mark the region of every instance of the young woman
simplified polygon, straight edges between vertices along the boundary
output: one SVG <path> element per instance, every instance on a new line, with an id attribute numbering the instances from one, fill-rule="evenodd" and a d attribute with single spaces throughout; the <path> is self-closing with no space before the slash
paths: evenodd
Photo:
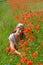
<path id="1" fill-rule="evenodd" d="M 24 25 L 21 23 L 19 23 L 16 28 L 10 35 L 9 37 L 10 45 L 11 50 L 14 50 L 15 53 L 21 55 L 21 53 L 17 50 L 17 46 L 20 41 L 21 40 L 25 38 L 25 35 L 23 31 L 24 29 Z"/>

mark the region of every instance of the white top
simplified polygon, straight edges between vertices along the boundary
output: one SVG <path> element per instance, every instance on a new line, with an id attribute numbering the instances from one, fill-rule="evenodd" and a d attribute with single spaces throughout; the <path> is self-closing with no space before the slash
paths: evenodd
<path id="1" fill-rule="evenodd" d="M 11 35 L 10 33 L 9 39 L 10 39 L 15 43 L 13 44 L 17 45 L 17 43 L 15 39 L 13 32 Z"/>

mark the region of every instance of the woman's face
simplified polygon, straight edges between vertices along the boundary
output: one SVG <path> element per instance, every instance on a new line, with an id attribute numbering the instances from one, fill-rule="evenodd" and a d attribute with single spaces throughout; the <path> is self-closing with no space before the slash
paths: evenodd
<path id="1" fill-rule="evenodd" d="M 23 29 L 19 28 L 17 28 L 17 34 L 22 34 L 23 33 Z"/>

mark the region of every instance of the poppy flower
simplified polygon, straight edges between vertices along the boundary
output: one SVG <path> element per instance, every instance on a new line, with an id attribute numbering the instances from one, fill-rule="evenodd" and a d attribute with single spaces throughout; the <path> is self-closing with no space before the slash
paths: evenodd
<path id="1" fill-rule="evenodd" d="M 30 21 L 30 25 L 33 25 L 35 23 L 32 21 Z"/>
<path id="2" fill-rule="evenodd" d="M 19 20 L 17 21 L 22 23 L 24 21 L 21 20 Z"/>
<path id="3" fill-rule="evenodd" d="M 25 21 L 28 19 L 25 17 L 22 18 L 24 22 Z"/>
<path id="4" fill-rule="evenodd" d="M 41 14 L 39 13 L 41 12 L 36 12 L 37 15 Z"/>
<path id="5" fill-rule="evenodd" d="M 23 47 L 23 44 L 22 44 L 18 47 L 21 48 Z"/>
<path id="6" fill-rule="evenodd" d="M 30 35 L 31 31 L 31 28 L 29 27 L 23 31 L 25 32 L 23 33 L 27 33 L 28 34 L 29 33 Z"/>
<path id="7" fill-rule="evenodd" d="M 22 22 L 26 25 L 28 24 L 27 21 Z"/>
<path id="8" fill-rule="evenodd" d="M 43 65 L 41 62 L 39 65 Z"/>
<path id="9" fill-rule="evenodd" d="M 26 63 L 29 65 L 33 65 L 34 63 L 34 62 L 30 60 Z"/>
<path id="10" fill-rule="evenodd" d="M 22 58 L 21 63 L 27 63 L 28 59 L 26 58 Z"/>
<path id="11" fill-rule="evenodd" d="M 33 57 L 37 57 L 38 56 L 38 52 L 34 52 L 33 55 Z"/>
<path id="12" fill-rule="evenodd" d="M 40 21 L 43 21 L 43 17 L 42 20 Z"/>
<path id="13" fill-rule="evenodd" d="M 26 18 L 30 18 L 33 17 L 33 14 L 26 14 Z"/>
<path id="14" fill-rule="evenodd" d="M 11 49 L 10 48 L 10 47 L 6 48 L 6 49 L 9 53 Z"/>
<path id="15" fill-rule="evenodd" d="M 34 36 L 30 36 L 29 40 L 32 41 L 34 41 L 35 37 Z"/>
<path id="16" fill-rule="evenodd" d="M 21 63 L 25 63 L 25 59 L 23 59 L 22 58 Z"/>
<path id="17" fill-rule="evenodd" d="M 12 56 L 13 54 L 14 56 L 15 50 L 11 49 Z"/>
<path id="18" fill-rule="evenodd" d="M 20 17 L 16 16 L 15 18 L 18 19 Z"/>
<path id="19" fill-rule="evenodd" d="M 43 64 L 39 62 L 38 65 L 43 65 Z"/>
<path id="20" fill-rule="evenodd" d="M 36 25 L 36 29 L 39 30 L 40 29 L 40 25 L 38 25 L 40 24 Z"/>
<path id="21" fill-rule="evenodd" d="M 22 44 L 25 46 L 27 46 L 28 42 L 26 41 Z"/>

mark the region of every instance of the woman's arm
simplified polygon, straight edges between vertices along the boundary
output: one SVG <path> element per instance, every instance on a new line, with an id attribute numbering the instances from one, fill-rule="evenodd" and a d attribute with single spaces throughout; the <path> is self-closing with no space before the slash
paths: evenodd
<path id="1" fill-rule="evenodd" d="M 9 42 L 10 40 L 10 48 L 16 52 L 14 53 L 21 55 L 21 53 L 17 51 L 16 46 L 16 44 L 15 46 L 13 42 L 10 38 Z"/>

